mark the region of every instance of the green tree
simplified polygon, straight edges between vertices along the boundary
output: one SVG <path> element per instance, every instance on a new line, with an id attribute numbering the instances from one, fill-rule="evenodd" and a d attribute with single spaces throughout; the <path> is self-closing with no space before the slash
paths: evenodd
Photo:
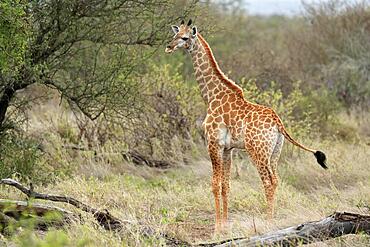
<path id="1" fill-rule="evenodd" d="M 26 14 L 24 9 L 25 5 L 25 1 L 21 1 L 3 0 L 0 4 L 0 73 L 11 73 L 11 71 L 17 71 L 19 66 L 24 60 L 24 54 L 27 42 L 28 29 L 28 25 L 25 18 Z"/>
<path id="2" fill-rule="evenodd" d="M 139 74 L 145 67 L 145 62 L 153 53 L 159 45 L 163 44 L 169 34 L 167 26 L 178 21 L 188 15 L 190 10 L 194 8 L 196 1 L 150 0 L 146 1 L 132 0 L 112 0 L 102 1 L 98 0 L 86 1 L 80 0 L 52 1 L 17 1 L 5 0 L 0 5 L 0 36 L 0 67 L 0 130 L 4 125 L 6 113 L 13 101 L 17 91 L 36 83 L 43 84 L 56 89 L 72 106 L 77 108 L 90 118 L 95 119 L 103 113 L 108 114 L 113 113 L 117 116 L 126 116 L 132 113 L 138 94 L 138 83 L 130 76 Z"/>

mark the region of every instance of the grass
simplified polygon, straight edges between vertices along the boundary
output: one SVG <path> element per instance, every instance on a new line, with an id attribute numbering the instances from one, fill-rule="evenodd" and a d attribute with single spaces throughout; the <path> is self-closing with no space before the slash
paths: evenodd
<path id="1" fill-rule="evenodd" d="M 82 213 L 82 220 L 68 225 L 61 229 L 53 229 L 46 233 L 20 228 L 15 235 L 0 238 L 0 245 L 18 246 L 160 246 L 165 242 L 158 234 L 164 232 L 176 238 L 192 243 L 207 242 L 225 238 L 256 235 L 308 221 L 318 220 L 337 211 L 347 211 L 358 213 L 369 214 L 370 196 L 370 171 L 367 164 L 370 151 L 368 144 L 369 136 L 363 135 L 363 141 L 357 139 L 350 142 L 338 141 L 324 141 L 308 139 L 302 142 L 309 146 L 325 151 L 328 157 L 329 170 L 324 170 L 317 164 L 313 155 L 298 149 L 286 142 L 278 167 L 280 182 L 277 194 L 275 217 L 271 220 L 267 218 L 266 205 L 261 183 L 256 170 L 245 155 L 239 151 L 234 157 L 230 199 L 229 200 L 230 226 L 227 232 L 219 236 L 214 236 L 214 206 L 210 183 L 211 179 L 211 165 L 204 145 L 193 146 L 197 151 L 192 150 L 187 164 L 166 170 L 162 170 L 145 167 L 139 167 L 125 161 L 120 154 L 121 146 L 114 144 L 99 148 L 104 155 L 97 157 L 91 152 L 62 149 L 62 145 L 74 138 L 73 116 L 66 114 L 54 114 L 59 111 L 55 106 L 48 106 L 49 110 L 35 109 L 29 123 L 29 131 L 36 139 L 42 139 L 47 162 L 57 168 L 61 167 L 68 171 L 60 174 L 49 183 L 36 185 L 34 190 L 39 192 L 72 196 L 99 209 L 107 209 L 114 215 L 131 223 L 128 228 L 118 233 L 109 232 L 98 226 L 91 215 Z M 317 244 L 312 246 L 367 246 L 370 242 L 369 236 L 362 235 L 344 237 Z M 12 188 L 1 187 L 0 198 L 17 199 L 24 199 L 24 195 Z M 147 226 L 158 231 L 151 237 L 145 237 L 140 232 L 143 226 Z M 355 128 L 367 133 L 366 123 L 353 125 L 354 119 L 346 118 Z M 64 204 L 53 203 L 80 214 L 79 210 Z M 236 167 L 240 169 L 237 177 Z M 70 134 L 66 137 L 61 132 Z"/>
<path id="2" fill-rule="evenodd" d="M 139 224 L 149 226 L 161 232 L 165 232 L 175 237 L 189 242 L 196 243 L 223 238 L 254 235 L 307 221 L 317 220 L 336 211 L 348 211 L 360 213 L 368 213 L 363 205 L 370 205 L 370 173 L 367 160 L 370 154 L 368 146 L 359 144 L 358 145 L 335 142 L 321 144 L 321 148 L 326 151 L 329 157 L 329 170 L 325 171 L 318 166 L 312 156 L 303 152 L 290 158 L 286 152 L 280 163 L 279 170 L 281 180 L 277 195 L 277 211 L 273 220 L 268 220 L 260 181 L 255 168 L 248 162 L 236 159 L 234 162 L 241 166 L 240 177 L 236 179 L 233 173 L 230 201 L 230 230 L 222 236 L 213 236 L 213 198 L 210 186 L 211 167 L 206 158 L 195 159 L 188 165 L 171 169 L 164 172 L 155 169 L 135 167 L 129 163 L 123 164 L 118 173 L 116 168 L 106 167 L 102 176 L 87 176 L 82 173 L 46 186 L 39 186 L 34 190 L 47 193 L 64 194 L 77 198 L 98 208 L 105 208 L 118 217 L 134 223 L 132 228 L 116 234 L 104 230 L 96 225 L 90 215 L 84 215 L 84 221 L 67 226 L 57 234 L 47 237 L 60 236 L 65 240 L 61 246 L 73 246 L 76 242 L 84 246 L 158 246 L 165 240 L 141 237 L 138 230 Z M 370 242 L 369 236 L 349 236 L 329 241 L 319 246 L 364 246 Z M 47 240 L 45 236 L 30 232 L 29 235 L 17 235 L 13 238 L 5 240 L 6 244 L 15 243 L 22 245 L 20 239 L 29 238 Z M 23 195 L 13 189 L 3 188 L 0 192 L 0 198 L 23 199 Z M 66 205 L 58 205 L 74 211 L 76 210 Z M 94 166 L 105 166 L 105 163 L 95 163 Z"/>

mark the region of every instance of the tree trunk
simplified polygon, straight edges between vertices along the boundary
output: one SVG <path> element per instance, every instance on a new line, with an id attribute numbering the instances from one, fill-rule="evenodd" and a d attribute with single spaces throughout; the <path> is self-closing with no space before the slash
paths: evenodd
<path id="1" fill-rule="evenodd" d="M 12 88 L 6 87 L 3 94 L 2 95 L 0 99 L 0 131 L 4 122 L 6 113 L 9 106 L 10 101 L 13 97 L 15 93 L 15 92 L 14 88 Z"/>
<path id="2" fill-rule="evenodd" d="M 5 120 L 6 114 L 7 111 L 11 101 L 15 95 L 16 91 L 20 90 L 25 88 L 33 82 L 30 82 L 30 76 L 28 76 L 25 71 L 22 80 L 19 82 L 14 83 L 10 82 L 6 83 L 9 85 L 4 86 L 4 89 L 2 95 L 1 93 L 0 102 L 0 131 L 1 131 Z"/>

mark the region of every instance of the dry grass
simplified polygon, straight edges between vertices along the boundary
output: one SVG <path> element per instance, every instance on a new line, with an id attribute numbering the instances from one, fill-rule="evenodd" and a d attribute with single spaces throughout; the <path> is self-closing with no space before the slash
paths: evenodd
<path id="1" fill-rule="evenodd" d="M 218 239 L 259 234 L 307 221 L 317 220 L 336 211 L 348 211 L 358 213 L 370 213 L 366 206 L 370 205 L 370 172 L 368 165 L 370 150 L 366 142 L 346 143 L 336 141 L 312 142 L 306 140 L 306 144 L 324 150 L 329 158 L 329 170 L 320 169 L 312 155 L 292 148 L 291 144 L 286 144 L 279 166 L 280 182 L 277 195 L 277 211 L 273 220 L 267 220 L 266 206 L 261 184 L 256 170 L 243 155 L 235 155 L 234 163 L 240 167 L 240 177 L 236 178 L 234 169 L 231 188 L 230 203 L 230 226 L 228 232 L 214 237 L 214 207 L 210 184 L 211 166 L 203 146 L 199 147 L 194 157 L 190 158 L 189 164 L 164 171 L 145 167 L 137 167 L 125 161 L 118 154 L 121 147 L 109 144 L 101 150 L 106 153 L 98 159 L 88 152 L 64 151 L 60 148 L 64 142 L 56 130 L 60 128 L 61 123 L 67 123 L 74 129 L 71 115 L 53 115 L 59 110 L 52 106 L 51 112 L 41 111 L 44 116 L 34 116 L 30 123 L 30 131 L 34 130 L 34 135 L 49 137 L 44 144 L 47 151 L 56 157 L 55 162 L 68 162 L 74 165 L 73 177 L 61 176 L 55 183 L 44 186 L 40 185 L 34 189 L 40 192 L 68 195 L 102 209 L 106 208 L 113 214 L 122 219 L 132 222 L 128 228 L 119 233 L 112 233 L 104 230 L 96 224 L 90 215 L 83 214 L 83 221 L 74 223 L 57 232 L 56 239 L 63 235 L 65 242 L 61 246 L 158 246 L 164 243 L 164 239 L 143 237 L 139 232 L 140 226 L 148 226 L 160 232 L 165 232 L 177 238 L 193 243 L 206 242 Z M 365 246 L 370 244 L 369 236 L 359 235 L 345 237 L 314 245 L 315 246 Z M 19 233 L 12 238 L 3 240 L 6 245 L 28 246 L 30 239 L 47 239 L 41 234 L 30 233 L 26 235 Z M 0 198 L 24 199 L 23 195 L 13 189 L 3 187 L 0 191 Z M 58 205 L 74 211 L 81 213 L 65 205 Z"/>
<path id="2" fill-rule="evenodd" d="M 137 225 L 147 225 L 161 232 L 166 232 L 178 238 L 194 243 L 220 238 L 255 235 L 306 221 L 317 220 L 336 211 L 346 211 L 366 213 L 365 205 L 370 205 L 370 174 L 367 161 L 370 153 L 366 146 L 336 143 L 323 146 L 330 156 L 330 169 L 325 171 L 315 164 L 313 157 L 303 154 L 296 158 L 287 160 L 280 165 L 281 182 L 277 193 L 277 213 L 273 220 L 268 220 L 265 213 L 266 209 L 260 182 L 254 167 L 249 164 L 242 166 L 240 178 L 232 180 L 232 190 L 230 200 L 230 230 L 222 236 L 213 236 L 213 199 L 210 187 L 210 166 L 207 160 L 194 160 L 191 165 L 173 169 L 164 173 L 157 170 L 146 168 L 136 168 L 129 164 L 122 164 L 121 174 L 116 174 L 117 170 L 109 167 L 103 168 L 104 174 L 99 178 L 80 174 L 45 187 L 38 187 L 37 191 L 70 195 L 99 208 L 106 208 L 119 217 L 132 222 Z M 86 215 L 87 219 L 83 224 L 76 223 L 64 229 L 73 244 L 78 240 L 84 240 L 88 246 L 123 246 L 127 245 L 148 246 L 160 244 L 161 240 L 142 238 L 135 227 L 118 234 L 109 233 L 97 226 L 90 217 Z M 326 246 L 364 246 L 370 242 L 367 236 L 350 236 L 328 242 Z M 1 197 L 19 199 L 24 197 L 12 189 L 1 190 Z M 102 163 L 94 166 L 106 166 Z M 95 167 L 91 169 L 99 170 Z"/>

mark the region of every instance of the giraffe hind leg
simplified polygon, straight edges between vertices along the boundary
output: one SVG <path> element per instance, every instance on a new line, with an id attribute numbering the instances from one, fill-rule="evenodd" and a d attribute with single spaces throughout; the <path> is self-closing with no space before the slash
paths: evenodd
<path id="1" fill-rule="evenodd" d="M 270 165 L 269 159 L 267 157 L 263 159 L 259 159 L 257 163 L 257 169 L 259 173 L 264 189 L 267 202 L 268 210 L 268 215 L 271 219 L 274 213 L 274 204 L 275 194 L 278 182 L 278 179 L 276 175 Z"/>
<path id="2" fill-rule="evenodd" d="M 284 139 L 283 135 L 279 133 L 277 137 L 276 142 L 269 159 L 267 159 L 267 170 L 268 176 L 265 177 L 269 178 L 264 180 L 263 182 L 265 190 L 266 197 L 268 205 L 268 211 L 269 217 L 273 218 L 272 217 L 274 213 L 275 196 L 278 183 L 277 165 L 282 149 L 284 141 Z"/>

